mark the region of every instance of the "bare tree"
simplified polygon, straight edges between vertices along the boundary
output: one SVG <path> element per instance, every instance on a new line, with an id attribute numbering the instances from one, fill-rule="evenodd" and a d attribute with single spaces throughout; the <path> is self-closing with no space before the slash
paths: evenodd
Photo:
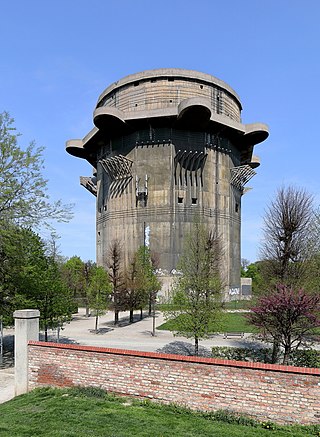
<path id="1" fill-rule="evenodd" d="M 250 264 L 250 261 L 249 260 L 245 258 L 241 258 L 241 267 L 245 272 Z"/>
<path id="2" fill-rule="evenodd" d="M 122 264 L 122 254 L 121 245 L 119 240 L 114 240 L 111 244 L 109 251 L 109 261 L 108 266 L 109 272 L 109 276 L 112 286 L 112 303 L 111 305 L 115 313 L 114 322 L 115 326 L 119 321 L 119 312 L 125 309 L 125 281 Z"/>
<path id="3" fill-rule="evenodd" d="M 302 188 L 297 188 L 291 186 L 279 188 L 275 198 L 271 203 L 265 215 L 264 222 L 264 239 L 261 248 L 261 254 L 263 261 L 261 272 L 263 280 L 267 288 L 271 292 L 277 284 L 282 284 L 289 287 L 299 287 L 304 285 L 308 270 L 308 264 L 307 260 L 315 253 L 315 243 L 313 238 L 314 222 L 315 216 L 313 202 L 313 196 Z M 273 348 L 272 361 L 277 362 L 280 349 L 281 337 L 273 336 Z"/>
<path id="4" fill-rule="evenodd" d="M 314 252 L 314 243 L 312 237 L 313 222 L 315 217 L 313 203 L 313 196 L 301 188 L 295 188 L 290 186 L 286 188 L 284 187 L 278 190 L 276 197 L 271 203 L 265 215 L 263 232 L 264 238 L 261 249 L 261 258 L 266 261 L 263 273 L 265 280 L 271 284 L 281 283 L 290 286 L 300 285 L 304 278 L 307 265 L 306 261 Z"/>

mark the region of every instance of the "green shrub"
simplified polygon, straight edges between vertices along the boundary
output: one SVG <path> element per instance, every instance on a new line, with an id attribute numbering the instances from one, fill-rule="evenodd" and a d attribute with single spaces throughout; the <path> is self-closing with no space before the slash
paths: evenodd
<path id="1" fill-rule="evenodd" d="M 233 424 L 249 426 L 257 427 L 260 424 L 256 420 L 242 414 L 240 414 L 233 412 L 229 410 L 223 410 L 222 409 L 212 412 L 202 413 L 201 415 L 206 418 L 211 420 L 223 422 Z"/>
<path id="2" fill-rule="evenodd" d="M 256 362 L 269 363 L 271 362 L 272 350 L 268 348 L 253 349 L 249 348 L 222 347 L 212 347 L 212 357 L 215 358 L 240 361 Z"/>
<path id="3" fill-rule="evenodd" d="M 253 349 L 249 348 L 221 347 L 212 347 L 212 357 L 214 358 L 231 360 L 252 362 L 271 363 L 272 349 L 268 348 Z M 316 350 L 293 350 L 290 356 L 290 365 L 301 367 L 320 368 L 320 351 Z M 281 356 L 280 361 L 281 363 Z"/>
<path id="4" fill-rule="evenodd" d="M 82 386 L 75 386 L 70 389 L 71 394 L 75 396 L 84 397 L 88 397 L 104 399 L 106 397 L 107 393 L 105 390 L 99 387 L 90 386 L 86 387 Z"/>
<path id="5" fill-rule="evenodd" d="M 320 351 L 316 350 L 296 350 L 291 353 L 290 360 L 291 364 L 295 366 L 302 367 L 320 368 Z"/>

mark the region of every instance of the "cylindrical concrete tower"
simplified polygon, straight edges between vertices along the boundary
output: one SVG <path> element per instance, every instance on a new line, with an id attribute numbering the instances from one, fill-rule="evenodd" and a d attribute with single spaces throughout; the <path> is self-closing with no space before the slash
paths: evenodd
<path id="1" fill-rule="evenodd" d="M 97 264 L 106 265 L 110 245 L 114 239 L 121 240 L 127 262 L 140 245 L 148 244 L 159 260 L 160 269 L 169 274 L 176 269 L 185 233 L 190 230 L 195 215 L 199 215 L 203 222 L 221 237 L 224 261 L 223 265 L 227 289 L 235 292 L 240 286 L 240 251 L 241 197 L 245 190 L 245 185 L 254 174 L 259 162 L 253 155 L 253 146 L 267 139 L 268 131 L 266 125 L 260 123 L 245 125 L 241 123 L 241 104 L 238 96 L 227 84 L 210 75 L 182 69 L 157 69 L 143 72 L 128 76 L 109 86 L 100 96 L 93 115 L 95 127 L 81 140 L 71 140 L 67 142 L 67 150 L 70 154 L 87 160 L 94 168 L 94 177 L 80 177 L 81 184 L 97 197 Z"/>

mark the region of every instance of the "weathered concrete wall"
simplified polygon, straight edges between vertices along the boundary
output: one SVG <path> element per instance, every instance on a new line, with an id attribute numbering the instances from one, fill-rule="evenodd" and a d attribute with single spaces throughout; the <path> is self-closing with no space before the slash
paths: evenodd
<path id="1" fill-rule="evenodd" d="M 241 123 L 241 104 L 238 96 L 230 86 L 211 75 L 183 69 L 157 69 L 130 75 L 109 86 L 100 96 L 93 115 L 94 128 L 81 140 L 71 140 L 67 142 L 67 151 L 73 155 L 86 159 L 96 170 L 97 178 L 82 178 L 82 184 L 93 194 L 97 196 L 97 264 L 107 266 L 109 258 L 108 253 L 113 241 L 117 239 L 123 244 L 125 262 L 127 266 L 133 254 L 144 242 L 144 229 L 148 228 L 150 249 L 157 254 L 160 268 L 167 274 L 176 269 L 185 236 L 190 230 L 195 215 L 199 216 L 202 222 L 221 237 L 223 257 L 222 263 L 226 292 L 240 292 L 240 234 L 241 200 L 245 185 L 255 173 L 254 169 L 260 164 L 253 156 L 253 146 L 267 138 L 268 130 L 265 125 L 258 123 L 247 125 Z"/>
<path id="2" fill-rule="evenodd" d="M 175 163 L 176 158 L 181 152 L 177 145 L 167 142 L 152 145 L 136 145 L 125 155 L 126 151 L 122 148 L 112 152 L 105 146 L 104 150 L 105 154 L 101 153 L 101 159 L 111 156 L 121 155 L 132 161 L 131 176 L 126 181 L 112 180 L 99 163 L 97 167 L 98 190 L 97 205 L 97 262 L 101 265 L 107 265 L 110 245 L 116 238 L 125 245 L 126 264 L 139 246 L 144 244 L 144 228 L 148 226 L 150 247 L 159 260 L 159 266 L 168 272 L 176 268 L 183 246 L 184 237 L 191 230 L 194 217 L 199 216 L 203 222 L 220 236 L 223 259 L 224 283 L 233 288 L 240 287 L 240 212 L 241 196 L 238 190 L 232 189 L 230 185 L 230 171 L 236 159 L 240 160 L 240 154 L 225 152 L 202 145 L 197 153 L 203 154 L 204 158 L 201 167 L 194 170 L 187 158 Z M 146 190 L 147 194 L 145 202 L 137 200 L 137 188 L 142 191 Z M 196 155 L 191 145 L 186 154 Z M 180 131 L 181 136 L 187 133 Z"/>
<path id="3" fill-rule="evenodd" d="M 111 90 L 103 99 L 99 101 L 98 106 L 106 106 L 115 107 L 123 112 L 153 110 L 173 107 L 177 106 L 185 99 L 192 97 L 206 98 L 215 112 L 240 122 L 240 105 L 236 98 L 229 92 L 220 86 L 204 81 L 200 74 L 198 78 L 195 73 L 191 81 L 184 78 L 174 77 L 161 77 L 160 75 L 152 80 L 149 77 L 146 79 L 135 80 Z"/>
<path id="4" fill-rule="evenodd" d="M 67 387 L 76 385 L 100 387 L 110 392 L 126 395 L 152 399 L 163 402 L 173 402 L 199 410 L 211 411 L 223 409 L 252 416 L 260 420 L 271 420 L 278 423 L 291 423 L 312 424 L 320 422 L 320 369 L 301 368 L 273 365 L 181 356 L 73 345 L 63 345 L 39 342 L 29 342 L 29 367 L 30 387 L 50 386 Z"/>

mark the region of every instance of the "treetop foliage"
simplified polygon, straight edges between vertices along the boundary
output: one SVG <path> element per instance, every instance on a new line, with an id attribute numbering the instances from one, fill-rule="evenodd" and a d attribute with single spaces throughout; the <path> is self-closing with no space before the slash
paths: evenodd
<path id="1" fill-rule="evenodd" d="M 296 290 L 280 283 L 273 292 L 267 295 L 261 296 L 258 300 L 256 305 L 251 308 L 251 312 L 247 316 L 249 322 L 259 328 L 266 339 L 269 336 L 283 346 L 284 350 L 284 363 L 286 363 L 293 348 L 298 348 L 305 339 L 306 334 L 310 333 L 315 328 L 320 326 L 320 297 L 319 293 L 308 293 L 302 289 Z"/>
<path id="2" fill-rule="evenodd" d="M 65 205 L 59 200 L 55 202 L 50 202 L 47 190 L 47 181 L 42 174 L 44 163 L 42 155 L 44 148 L 40 147 L 36 147 L 34 142 L 30 143 L 24 150 L 18 144 L 18 139 L 20 135 L 14 126 L 14 121 L 7 112 L 0 113 L 0 222 L 2 227 L 9 222 L 25 226 L 37 227 L 42 224 L 49 225 L 49 220 L 68 221 L 72 218 L 71 205 Z"/>
<path id="3" fill-rule="evenodd" d="M 262 260 L 267 261 L 264 265 L 264 276 L 272 283 L 276 283 L 280 282 L 289 285 L 297 285 L 303 278 L 307 264 L 304 262 L 312 257 L 319 248 L 318 243 L 314 233 L 316 216 L 313 201 L 313 196 L 302 188 L 297 188 L 290 186 L 280 188 L 275 198 L 271 203 L 265 214 L 263 231 L 264 237 L 261 247 L 261 256 Z"/>
<path id="4" fill-rule="evenodd" d="M 175 323 L 177 327 L 177 333 L 184 336 L 194 338 L 195 344 L 195 354 L 198 355 L 198 344 L 200 339 L 206 338 L 213 327 L 218 325 L 221 305 L 221 293 L 223 286 L 220 273 L 222 254 L 221 243 L 219 237 L 212 232 L 209 232 L 203 224 L 196 220 L 193 224 L 191 232 L 186 236 L 184 248 L 178 267 L 181 272 L 181 274 L 171 293 L 171 299 L 172 309 L 166 313 L 168 319 L 175 319 Z"/>

